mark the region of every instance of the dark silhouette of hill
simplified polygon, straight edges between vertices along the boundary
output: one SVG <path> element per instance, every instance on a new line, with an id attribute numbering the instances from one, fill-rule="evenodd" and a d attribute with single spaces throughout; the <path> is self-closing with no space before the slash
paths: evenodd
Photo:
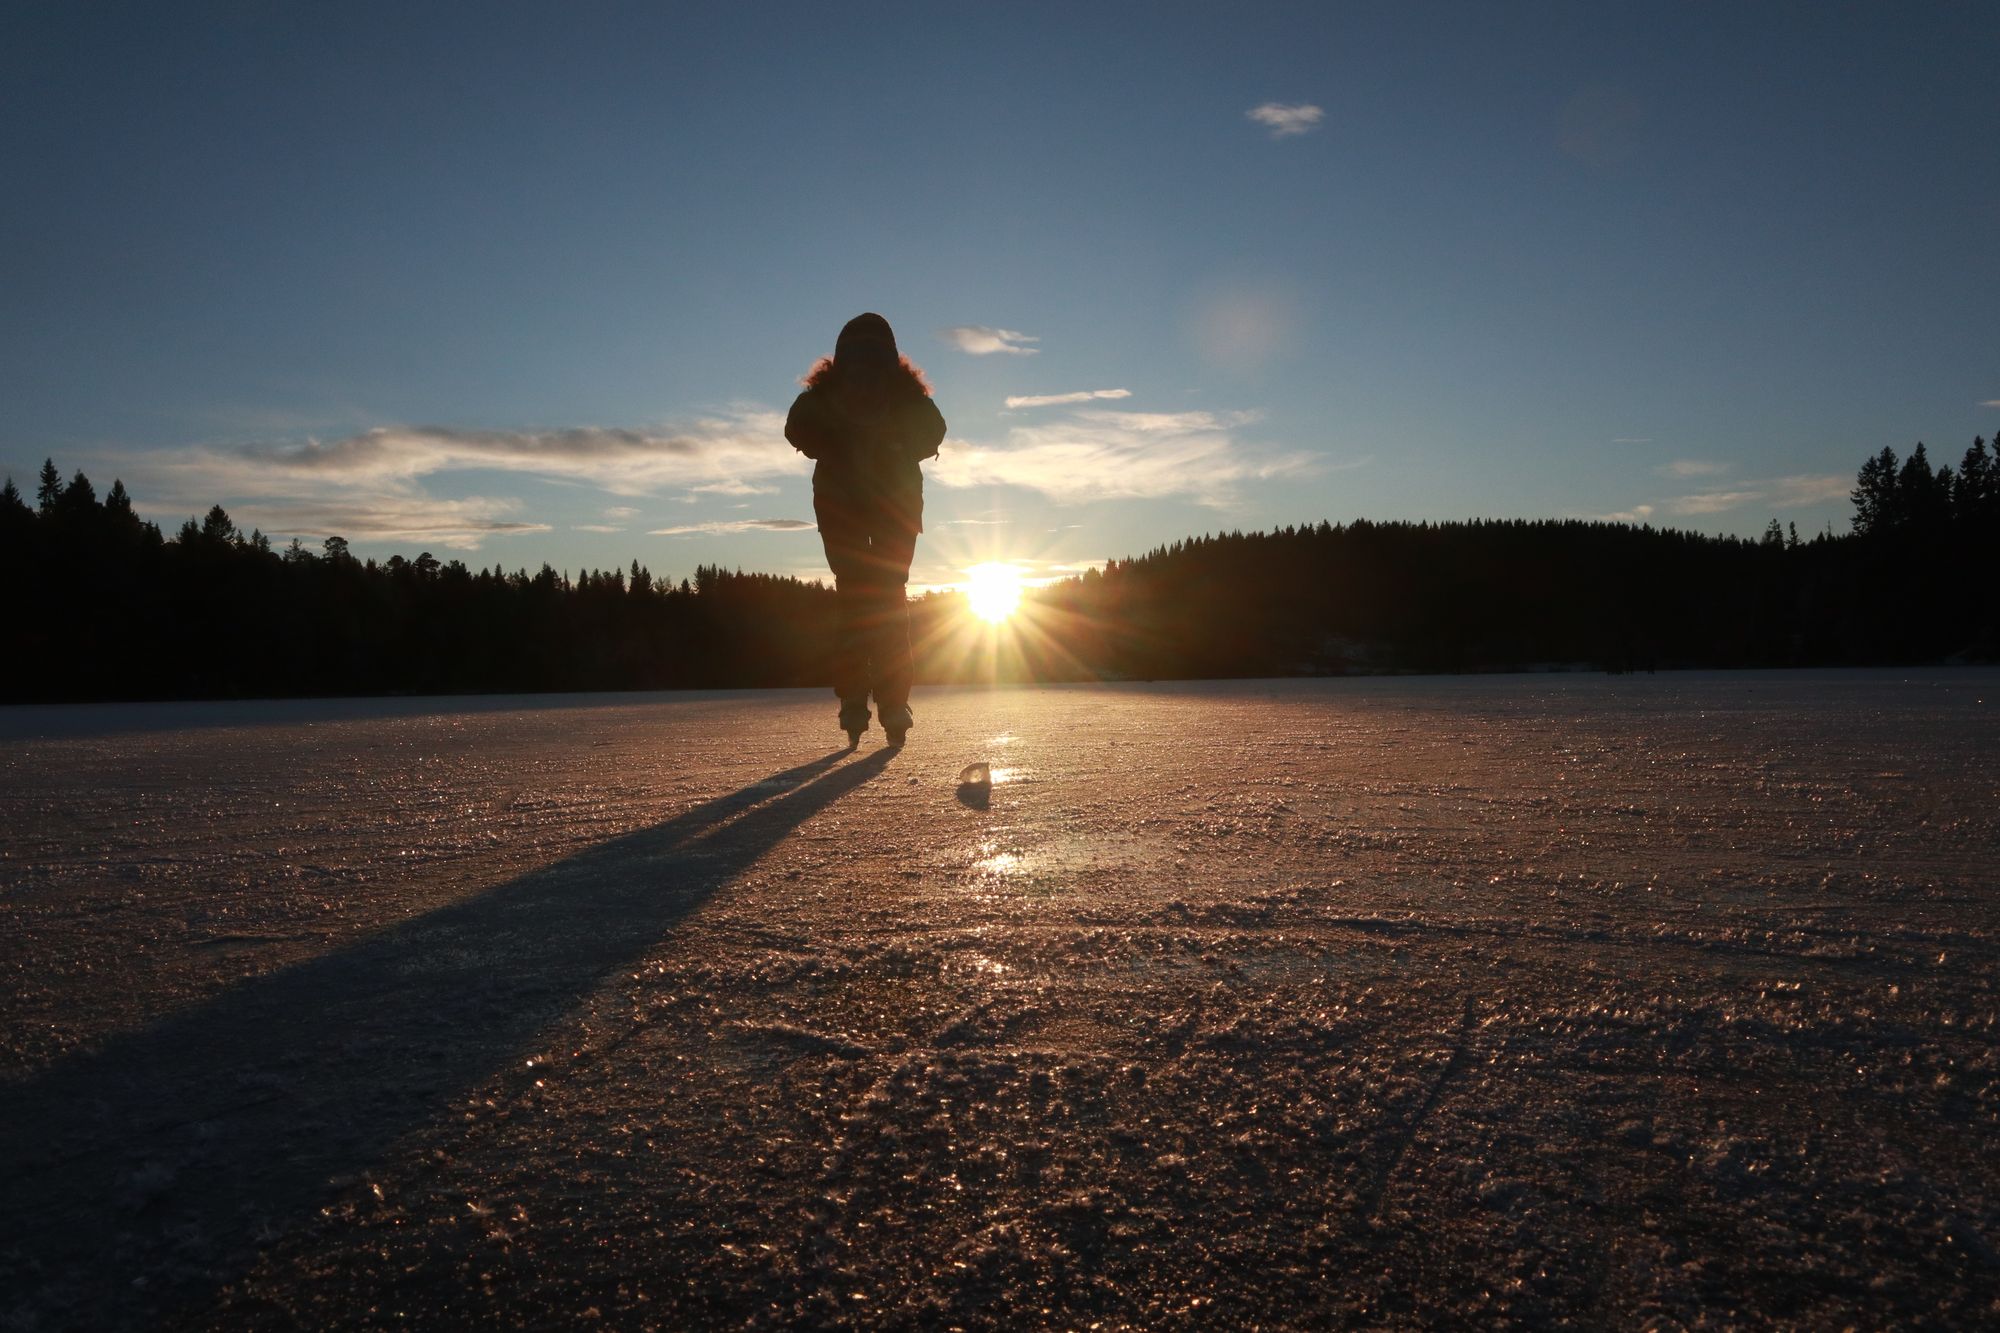
<path id="1" fill-rule="evenodd" d="M 918 598 L 911 615 L 921 680 L 1239 677 L 1350 672 L 1507 670 L 1556 665 L 1607 669 L 1884 664 L 2000 656 L 2000 463 L 1978 438 L 1956 468 L 1932 466 L 1921 443 L 1902 461 L 1887 448 L 1859 468 L 1852 532 L 1801 538 L 1774 520 L 1757 541 L 1588 520 L 1349 523 L 1194 537 L 1033 593 L 1015 628 L 975 629 L 955 594 Z M 340 537 L 277 549 L 259 532 L 242 533 L 219 505 L 169 537 L 137 515 L 121 482 L 101 499 L 81 471 L 65 483 L 52 461 L 43 467 L 33 508 L 9 480 L 0 492 L 0 562 L 9 596 L 0 663 L 0 698 L 8 701 L 802 686 L 827 684 L 834 595 L 819 583 L 705 566 L 676 584 L 644 568 L 579 573 L 471 568 L 430 555 L 358 560 Z"/>

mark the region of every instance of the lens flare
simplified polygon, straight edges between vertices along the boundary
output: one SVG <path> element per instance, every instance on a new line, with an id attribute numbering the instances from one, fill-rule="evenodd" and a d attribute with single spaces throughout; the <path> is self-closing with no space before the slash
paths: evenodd
<path id="1" fill-rule="evenodd" d="M 976 616 L 992 624 L 998 624 L 1008 619 L 1018 608 L 1022 599 L 1023 583 L 1019 571 L 1007 563 L 989 562 L 976 565 L 967 570 L 968 580 L 966 592 L 971 609 Z"/>

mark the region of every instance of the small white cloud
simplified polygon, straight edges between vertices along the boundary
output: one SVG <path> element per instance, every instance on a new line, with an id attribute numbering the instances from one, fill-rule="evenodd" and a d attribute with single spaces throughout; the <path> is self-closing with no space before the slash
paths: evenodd
<path id="1" fill-rule="evenodd" d="M 1682 479 L 1718 475 L 1728 472 L 1732 464 L 1704 460 L 1682 459 L 1663 464 L 1654 470 L 1660 475 Z"/>
<path id="2" fill-rule="evenodd" d="M 607 519 L 615 521 L 628 520 L 638 515 L 638 509 L 630 506 L 612 506 L 603 510 L 603 516 Z"/>
<path id="3" fill-rule="evenodd" d="M 1647 504 L 1639 504 L 1626 511 L 1620 511 L 1592 516 L 1595 521 L 1639 525 L 1646 523 L 1654 512 L 1654 506 Z"/>
<path id="4" fill-rule="evenodd" d="M 1305 134 L 1316 128 L 1324 117 L 1324 110 L 1317 105 L 1268 102 L 1247 111 L 1246 117 L 1269 128 L 1273 139 Z"/>
<path id="5" fill-rule="evenodd" d="M 1050 395 L 1010 396 L 1004 400 L 1006 408 L 1013 409 L 1075 404 L 1095 400 L 1121 400 L 1131 397 L 1131 391 L 1121 388 L 1081 391 Z"/>
<path id="6" fill-rule="evenodd" d="M 731 478 L 692 488 L 692 494 L 699 495 L 744 496 L 773 494 L 776 487 L 758 485 L 739 478 Z"/>
<path id="7" fill-rule="evenodd" d="M 1854 481 L 1844 474 L 1819 474 L 1815 475 L 1798 475 L 1779 478 L 1772 484 L 1775 489 L 1773 501 L 1776 506 L 1786 508 L 1804 507 L 1825 502 L 1850 500 Z"/>
<path id="8" fill-rule="evenodd" d="M 938 336 L 967 354 L 978 356 L 996 354 L 1019 355 L 1035 355 L 1039 349 L 1024 345 L 1039 341 L 1037 337 L 1010 330 L 968 324 L 942 330 Z"/>
<path id="9" fill-rule="evenodd" d="M 1979 405 L 1983 407 L 1994 408 L 2000 408 L 2000 399 L 1994 399 L 1992 400 L 1984 400 Z"/>
<path id="10" fill-rule="evenodd" d="M 573 530 L 583 532 L 607 534 L 624 532 L 625 529 L 619 526 L 599 524 L 587 524 L 585 525 L 574 525 Z"/>
<path id="11" fill-rule="evenodd" d="M 649 531 L 648 535 L 667 536 L 738 533 L 749 531 L 803 531 L 815 529 L 815 523 L 795 519 L 747 519 L 708 522 L 668 527 Z"/>
<path id="12" fill-rule="evenodd" d="M 1698 516 L 1724 512 L 1765 499 L 1765 492 L 1756 490 L 1702 493 L 1677 497 L 1668 502 L 1669 511 L 1677 515 Z"/>

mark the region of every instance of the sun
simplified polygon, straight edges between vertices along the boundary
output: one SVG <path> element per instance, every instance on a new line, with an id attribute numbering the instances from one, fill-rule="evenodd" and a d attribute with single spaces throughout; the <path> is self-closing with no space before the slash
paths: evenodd
<path id="1" fill-rule="evenodd" d="M 1011 564 L 988 562 L 973 566 L 966 571 L 969 578 L 966 591 L 971 610 L 979 618 L 996 625 L 1007 620 L 1019 607 L 1023 592 L 1023 583 L 1020 573 Z"/>

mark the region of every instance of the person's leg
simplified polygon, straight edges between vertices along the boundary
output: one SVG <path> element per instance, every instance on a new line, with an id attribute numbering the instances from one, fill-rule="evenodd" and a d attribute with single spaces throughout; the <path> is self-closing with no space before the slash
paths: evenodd
<path id="1" fill-rule="evenodd" d="M 858 714 L 860 725 L 865 727 L 869 689 L 868 628 L 872 615 L 872 562 L 867 525 L 853 507 L 833 496 L 815 495 L 814 508 L 828 564 L 835 577 L 836 629 L 832 666 L 833 686 L 842 703 L 842 725 L 849 728 L 850 714 Z"/>
<path id="2" fill-rule="evenodd" d="M 906 710 L 913 680 L 913 659 L 909 634 L 906 587 L 917 534 L 913 529 L 894 522 L 877 525 L 871 537 L 871 561 L 878 583 L 873 592 L 874 607 L 868 637 L 874 699 L 887 724 L 891 709 Z"/>

